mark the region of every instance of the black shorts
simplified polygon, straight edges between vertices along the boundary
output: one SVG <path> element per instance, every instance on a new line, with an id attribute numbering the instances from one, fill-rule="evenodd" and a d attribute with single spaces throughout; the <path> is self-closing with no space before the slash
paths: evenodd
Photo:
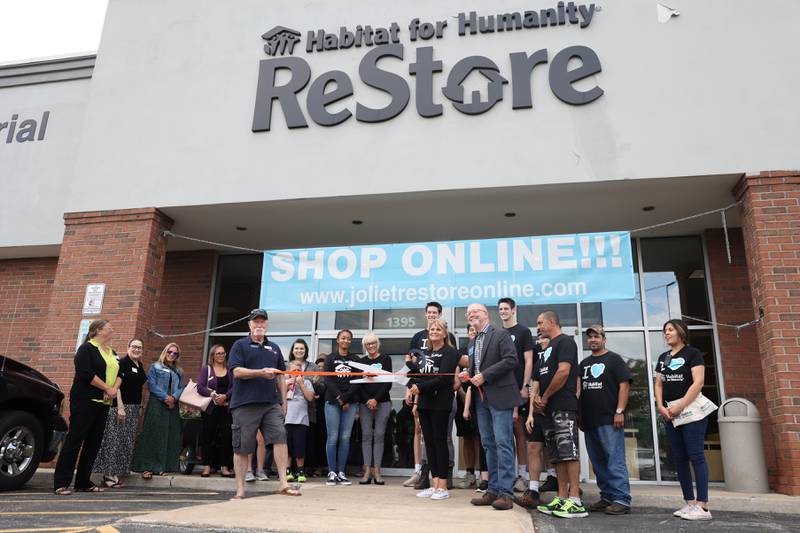
<path id="1" fill-rule="evenodd" d="M 544 419 L 544 429 L 545 441 L 550 458 L 551 463 L 567 462 L 579 460 L 577 412 L 573 411 L 556 411 Z"/>
<path id="2" fill-rule="evenodd" d="M 534 442 L 545 443 L 545 437 L 544 430 L 546 423 L 546 417 L 538 413 L 534 413 L 534 426 L 532 432 L 528 432 L 526 427 L 525 433 L 527 442 Z"/>
<path id="3" fill-rule="evenodd" d="M 478 435 L 475 406 L 475 402 L 472 402 L 471 409 L 471 415 L 470 420 L 465 420 L 463 417 L 464 402 L 457 393 L 456 395 L 457 399 L 456 406 L 455 421 L 457 433 L 457 436 L 461 437 Z"/>

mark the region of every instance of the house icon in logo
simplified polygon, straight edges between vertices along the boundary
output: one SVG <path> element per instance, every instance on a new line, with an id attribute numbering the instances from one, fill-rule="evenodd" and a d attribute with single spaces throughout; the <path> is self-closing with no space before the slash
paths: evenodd
<path id="1" fill-rule="evenodd" d="M 292 29 L 281 26 L 276 26 L 261 36 L 266 42 L 264 49 L 267 54 L 271 56 L 282 55 L 287 54 L 292 55 L 295 44 L 300 41 L 300 32 Z"/>
<path id="2" fill-rule="evenodd" d="M 498 102 L 503 99 L 503 87 L 509 81 L 500 74 L 497 65 L 487 58 L 480 56 L 472 56 L 459 61 L 452 69 L 447 82 L 447 86 L 442 89 L 443 94 L 452 101 L 454 106 L 463 113 L 472 115 L 484 113 L 490 109 Z M 487 91 L 487 100 L 480 100 L 480 91 L 473 91 L 471 95 L 471 101 L 467 102 L 465 97 L 464 84 L 476 71 L 488 80 Z"/>

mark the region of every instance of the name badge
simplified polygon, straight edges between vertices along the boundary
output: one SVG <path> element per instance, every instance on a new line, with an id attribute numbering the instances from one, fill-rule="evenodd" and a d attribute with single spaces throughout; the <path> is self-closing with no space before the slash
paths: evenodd
<path id="1" fill-rule="evenodd" d="M 138 373 L 138 368 L 134 367 L 131 368 L 132 372 L 137 373 Z"/>

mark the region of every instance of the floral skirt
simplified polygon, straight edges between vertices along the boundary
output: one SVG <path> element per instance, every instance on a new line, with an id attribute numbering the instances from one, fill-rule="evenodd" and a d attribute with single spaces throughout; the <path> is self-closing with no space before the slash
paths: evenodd
<path id="1" fill-rule="evenodd" d="M 113 476 L 129 474 L 133 455 L 136 432 L 141 406 L 137 404 L 125 404 L 126 418 L 122 421 L 117 420 L 117 409 L 113 407 L 109 409 L 102 444 L 94 464 L 93 472 Z"/>

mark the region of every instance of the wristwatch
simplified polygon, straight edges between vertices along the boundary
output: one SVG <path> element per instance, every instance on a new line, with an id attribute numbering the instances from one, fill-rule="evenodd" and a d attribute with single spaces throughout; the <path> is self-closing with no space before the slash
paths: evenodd
<path id="1" fill-rule="evenodd" d="M 624 414 L 624 410 L 620 408 L 617 408 L 615 411 L 615 413 L 619 415 Z"/>

